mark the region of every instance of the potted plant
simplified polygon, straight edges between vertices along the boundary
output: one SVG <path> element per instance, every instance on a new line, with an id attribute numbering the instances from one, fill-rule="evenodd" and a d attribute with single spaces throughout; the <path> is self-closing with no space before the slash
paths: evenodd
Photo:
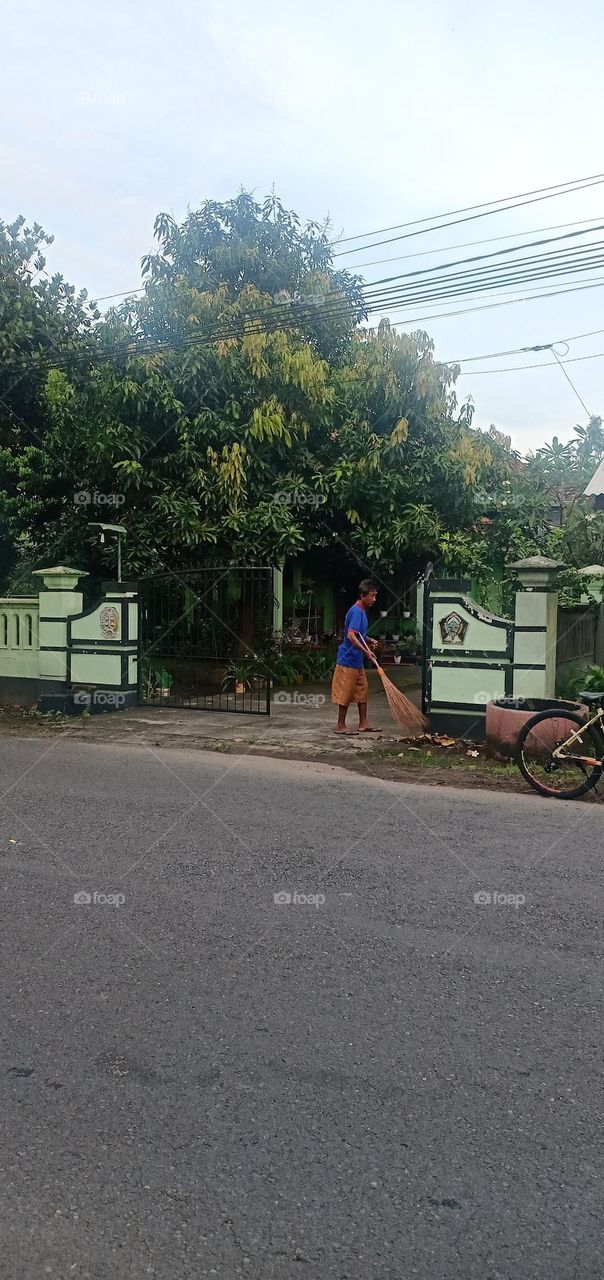
<path id="1" fill-rule="evenodd" d="M 169 698 L 174 679 L 171 673 L 164 668 L 162 668 L 158 673 L 158 697 Z"/>
<path id="2" fill-rule="evenodd" d="M 396 645 L 400 640 L 400 634 L 401 633 L 397 632 L 392 634 L 392 640 Z"/>
<path id="3" fill-rule="evenodd" d="M 419 642 L 418 633 L 415 631 L 404 635 L 398 644 L 396 652 L 399 656 L 399 660 L 405 658 L 409 661 L 415 661 L 418 653 Z"/>
<path id="4" fill-rule="evenodd" d="M 164 668 L 156 667 L 148 663 L 143 666 L 142 681 L 142 694 L 145 701 L 149 702 L 159 698 L 169 698 L 174 678 L 172 674 Z"/>
<path id="5" fill-rule="evenodd" d="M 255 670 L 253 658 L 246 658 L 236 661 L 231 659 L 227 671 L 220 688 L 225 691 L 231 690 L 238 694 L 245 694 L 246 690 L 251 692 L 252 684 L 252 678 Z"/>
<path id="6" fill-rule="evenodd" d="M 583 691 L 591 693 L 601 693 L 604 698 L 604 667 L 600 666 L 589 666 L 585 679 L 582 683 L 582 689 L 579 693 L 579 697 Z"/>

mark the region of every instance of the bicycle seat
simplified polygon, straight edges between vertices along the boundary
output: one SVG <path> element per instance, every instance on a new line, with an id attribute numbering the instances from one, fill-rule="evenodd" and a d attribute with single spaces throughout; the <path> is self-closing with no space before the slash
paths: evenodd
<path id="1" fill-rule="evenodd" d="M 595 707 L 604 703 L 604 692 L 579 691 L 578 700 L 589 706 Z"/>

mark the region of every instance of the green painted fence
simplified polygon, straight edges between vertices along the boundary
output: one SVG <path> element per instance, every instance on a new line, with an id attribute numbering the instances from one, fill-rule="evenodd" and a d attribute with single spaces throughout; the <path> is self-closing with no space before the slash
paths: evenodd
<path id="1" fill-rule="evenodd" d="M 88 709 L 93 712 L 117 709 L 137 702 L 138 629 L 138 596 L 135 584 L 104 583 L 102 596 L 91 608 L 83 609 L 83 594 L 77 587 L 80 580 L 87 575 L 76 569 L 59 566 L 34 572 L 41 580 L 39 596 L 0 598 L 0 702 L 6 705 L 35 705 L 44 711 L 55 710 L 69 713 Z"/>

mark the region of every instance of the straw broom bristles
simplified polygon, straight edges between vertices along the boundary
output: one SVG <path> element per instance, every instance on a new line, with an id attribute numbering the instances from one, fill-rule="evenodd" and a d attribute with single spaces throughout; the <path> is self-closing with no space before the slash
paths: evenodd
<path id="1" fill-rule="evenodd" d="M 377 670 L 381 678 L 391 714 L 406 736 L 417 736 L 428 728 L 428 721 L 422 713 L 396 686 L 386 675 L 383 669 L 376 663 Z"/>
<path id="2" fill-rule="evenodd" d="M 422 713 L 396 686 L 388 677 L 359 633 L 355 633 L 380 675 L 390 711 L 397 724 L 404 732 L 406 736 L 417 736 L 429 728 L 429 722 Z"/>

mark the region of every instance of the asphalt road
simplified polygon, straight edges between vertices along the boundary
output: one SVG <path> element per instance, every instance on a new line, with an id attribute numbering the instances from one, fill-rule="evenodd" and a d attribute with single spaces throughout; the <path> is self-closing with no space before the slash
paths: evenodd
<path id="1" fill-rule="evenodd" d="M 597 943 L 601 916 L 602 815 L 600 807 L 519 796 L 389 784 L 321 766 L 201 753 L 1 738 L 0 886 L 3 901 L 0 1198 L 2 1280 L 239 1277 L 261 1280 L 580 1280 L 601 1275 L 596 1165 L 601 1119 L 601 967 Z M 475 893 L 504 895 L 505 900 L 474 902 Z"/>

